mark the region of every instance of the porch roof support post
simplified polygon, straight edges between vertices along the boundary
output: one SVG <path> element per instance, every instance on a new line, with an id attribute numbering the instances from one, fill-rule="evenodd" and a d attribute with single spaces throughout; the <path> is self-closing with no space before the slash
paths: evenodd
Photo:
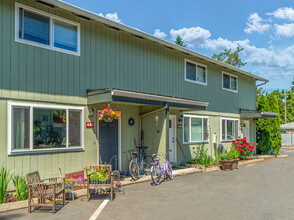
<path id="1" fill-rule="evenodd" d="M 167 103 L 165 103 L 166 111 L 165 110 L 166 114 L 166 119 L 165 117 L 166 123 L 166 153 L 168 153 L 167 155 L 168 161 L 169 159 L 169 104 Z"/>

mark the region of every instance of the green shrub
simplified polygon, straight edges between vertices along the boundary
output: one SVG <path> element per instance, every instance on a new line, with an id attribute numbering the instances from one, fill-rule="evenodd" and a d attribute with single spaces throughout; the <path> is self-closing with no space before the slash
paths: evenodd
<path id="1" fill-rule="evenodd" d="M 239 157 L 239 152 L 236 148 L 232 147 L 229 152 L 233 155 L 233 159 L 238 159 Z"/>
<path id="2" fill-rule="evenodd" d="M 233 154 L 229 153 L 231 152 L 227 152 L 225 153 L 220 155 L 220 159 L 223 160 L 232 160 L 233 158 Z"/>
<path id="3" fill-rule="evenodd" d="M 6 194 L 7 188 L 12 178 L 12 173 L 13 171 L 10 172 L 6 170 L 6 167 L 5 169 L 4 164 L 2 164 L 0 172 L 0 204 L 4 203 L 5 198 Z"/>
<path id="4" fill-rule="evenodd" d="M 25 200 L 28 198 L 28 186 L 26 178 L 22 176 L 15 176 L 13 179 L 14 187 L 15 185 L 17 199 L 18 201 Z"/>
<path id="5" fill-rule="evenodd" d="M 221 154 L 222 153 L 217 150 L 219 149 L 215 149 L 215 159 L 216 163 L 219 163 L 220 158 Z"/>
<path id="6" fill-rule="evenodd" d="M 199 148 L 198 146 L 196 152 L 194 151 L 195 155 L 196 154 L 195 158 L 191 159 L 188 163 L 190 164 L 194 164 L 205 165 L 207 168 L 207 166 L 216 164 L 214 159 L 210 156 L 207 153 L 208 149 L 205 148 L 203 143 Z"/>

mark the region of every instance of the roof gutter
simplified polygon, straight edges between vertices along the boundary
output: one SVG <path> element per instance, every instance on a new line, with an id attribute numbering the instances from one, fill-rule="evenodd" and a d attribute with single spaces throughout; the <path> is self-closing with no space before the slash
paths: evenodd
<path id="1" fill-rule="evenodd" d="M 155 37 L 154 36 L 139 30 L 135 29 L 123 24 L 112 21 L 92 12 L 83 9 L 65 2 L 57 0 L 41 0 L 44 2 L 54 5 L 58 7 L 72 12 L 78 15 L 81 15 L 90 19 L 92 19 L 105 24 L 130 33 L 143 39 L 147 39 L 165 46 L 169 48 L 178 50 L 188 55 L 194 56 L 198 58 L 217 65 L 231 70 L 239 73 L 253 78 L 260 81 L 268 82 L 268 80 L 245 71 L 237 68 L 231 65 L 221 62 L 209 57 L 183 47 L 159 38 Z"/>

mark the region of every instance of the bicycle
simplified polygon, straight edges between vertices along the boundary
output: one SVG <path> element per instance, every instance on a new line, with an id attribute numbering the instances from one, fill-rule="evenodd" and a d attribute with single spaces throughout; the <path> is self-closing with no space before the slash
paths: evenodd
<path id="1" fill-rule="evenodd" d="M 134 181 L 138 180 L 139 178 L 141 173 L 148 175 L 148 170 L 151 164 L 152 163 L 154 162 L 153 158 L 145 153 L 144 149 L 148 149 L 151 147 L 136 147 L 143 150 L 142 151 L 141 153 L 133 152 L 132 151 L 133 159 L 130 161 L 129 166 L 129 171 L 130 175 Z"/>
<path id="2" fill-rule="evenodd" d="M 163 166 L 161 167 L 160 163 L 159 162 L 160 158 L 155 158 L 154 160 L 155 162 L 151 164 L 151 177 L 154 184 L 158 185 L 162 182 L 161 181 L 162 174 L 165 174 L 165 179 L 169 178 L 171 181 L 173 178 L 173 173 L 172 168 L 170 164 L 166 158 L 166 156 L 168 153 L 164 154 L 154 154 L 151 156 L 164 156 Z"/>

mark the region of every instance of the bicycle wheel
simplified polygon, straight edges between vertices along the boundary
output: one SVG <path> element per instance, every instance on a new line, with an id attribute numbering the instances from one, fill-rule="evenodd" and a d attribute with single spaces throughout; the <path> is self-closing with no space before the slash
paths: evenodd
<path id="1" fill-rule="evenodd" d="M 173 178 L 173 174 L 172 167 L 168 161 L 166 163 L 166 173 L 167 179 L 168 177 L 171 181 Z"/>
<path id="2" fill-rule="evenodd" d="M 153 164 L 154 160 L 151 156 L 148 155 L 143 161 L 143 167 L 144 171 L 146 174 L 150 174 L 151 166 L 150 166 L 152 162 Z"/>
<path id="3" fill-rule="evenodd" d="M 152 166 L 151 169 L 151 177 L 154 184 L 159 185 L 161 182 L 161 175 L 158 164 L 157 166 Z"/>
<path id="4" fill-rule="evenodd" d="M 139 166 L 136 159 L 134 159 L 130 161 L 129 166 L 129 171 L 130 175 L 134 181 L 138 180 L 139 178 Z"/>

